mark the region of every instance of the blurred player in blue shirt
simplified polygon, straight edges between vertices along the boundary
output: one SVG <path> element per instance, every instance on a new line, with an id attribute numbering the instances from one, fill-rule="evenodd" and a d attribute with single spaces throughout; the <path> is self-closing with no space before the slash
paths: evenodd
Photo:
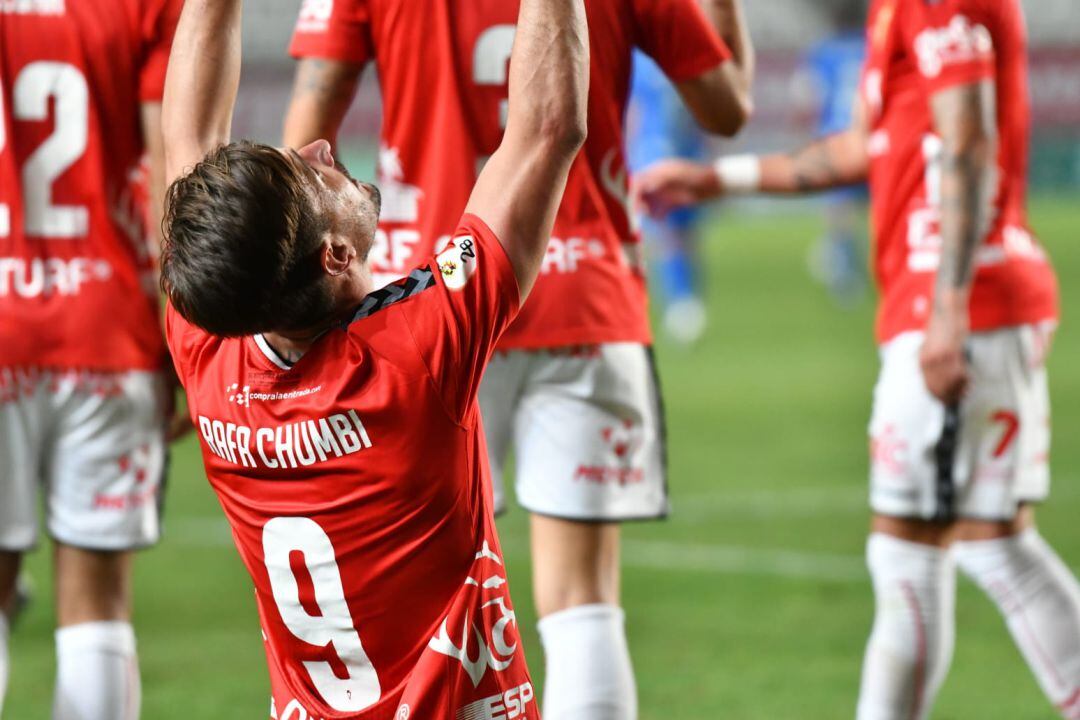
<path id="1" fill-rule="evenodd" d="M 859 0 L 847 0 L 836 6 L 833 16 L 838 33 L 812 46 L 795 81 L 795 95 L 809 95 L 807 101 L 816 116 L 815 135 L 822 137 L 848 129 L 852 119 L 853 102 L 856 97 L 866 52 L 865 33 L 865 9 Z M 826 195 L 826 234 L 813 247 L 810 258 L 811 272 L 843 307 L 851 305 L 862 297 L 867 287 L 867 276 L 864 246 L 865 234 L 862 228 L 862 211 L 867 199 L 867 188 L 863 185 L 833 190 Z"/>
<path id="2" fill-rule="evenodd" d="M 651 58 L 635 49 L 630 106 L 627 125 L 627 159 L 632 173 L 662 159 L 676 156 L 690 159 L 703 159 L 706 154 L 706 140 L 673 86 Z M 683 344 L 692 344 L 700 338 L 706 327 L 706 313 L 701 293 L 698 261 L 698 224 L 702 211 L 693 206 L 674 211 L 661 221 L 645 218 L 642 222 L 643 236 L 656 260 L 654 264 L 658 293 L 663 310 L 663 328 L 671 338 Z"/>

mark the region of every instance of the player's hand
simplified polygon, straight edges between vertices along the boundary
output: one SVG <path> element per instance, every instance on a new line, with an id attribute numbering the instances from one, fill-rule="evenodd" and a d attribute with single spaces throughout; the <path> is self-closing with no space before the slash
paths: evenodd
<path id="1" fill-rule="evenodd" d="M 925 341 L 920 349 L 919 360 L 926 387 L 934 396 L 947 405 L 957 404 L 966 393 L 970 380 L 966 351 L 968 332 L 968 311 L 966 301 L 947 303 L 935 309 L 927 326 Z"/>
<path id="2" fill-rule="evenodd" d="M 676 209 L 699 203 L 722 195 L 723 189 L 715 170 L 711 166 L 680 159 L 670 159 L 657 162 L 634 176 L 631 189 L 632 207 L 638 212 L 644 212 L 653 217 L 659 219 Z"/>

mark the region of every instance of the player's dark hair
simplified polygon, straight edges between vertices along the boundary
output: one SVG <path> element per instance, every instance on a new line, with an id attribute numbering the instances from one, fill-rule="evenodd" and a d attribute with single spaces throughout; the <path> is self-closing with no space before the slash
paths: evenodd
<path id="1" fill-rule="evenodd" d="M 277 330 L 296 330 L 312 327 L 332 311 L 332 294 L 321 269 L 318 248 L 330 221 L 318 211 L 302 167 L 274 148 L 241 140 L 213 150 L 186 175 L 176 180 L 167 191 L 161 270 L 162 288 L 179 314 L 194 325 L 219 336 L 237 336 Z"/>

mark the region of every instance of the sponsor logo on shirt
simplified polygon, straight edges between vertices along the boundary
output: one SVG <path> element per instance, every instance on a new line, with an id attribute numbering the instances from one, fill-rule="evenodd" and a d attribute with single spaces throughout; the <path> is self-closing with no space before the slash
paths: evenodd
<path id="1" fill-rule="evenodd" d="M 382 145 L 379 152 L 378 169 L 379 183 L 382 199 L 380 222 L 405 222 L 409 223 L 418 221 L 420 216 L 419 205 L 424 193 L 420 187 L 406 183 L 398 149 Z"/>
<path id="2" fill-rule="evenodd" d="M 528 704 L 534 700 L 535 695 L 531 683 L 527 682 L 519 686 L 496 695 L 490 696 L 465 706 L 458 710 L 456 714 L 456 720 L 514 720 L 525 715 Z"/>
<path id="3" fill-rule="evenodd" d="M 44 15 L 57 16 L 66 14 L 65 0 L 0 0 L 0 14 L 23 15 Z"/>
<path id="4" fill-rule="evenodd" d="M 328 28 L 333 9 L 333 0 L 304 0 L 298 19 L 296 27 L 297 32 L 316 33 L 325 32 Z"/>
<path id="5" fill-rule="evenodd" d="M 356 453 L 373 446 L 370 436 L 354 409 L 313 420 L 307 420 L 271 427 L 255 428 L 198 415 L 198 427 L 203 440 L 210 452 L 227 462 L 245 468 L 290 469 L 310 466 Z"/>
<path id="6" fill-rule="evenodd" d="M 518 648 L 516 614 L 507 605 L 509 598 L 506 578 L 501 558 L 493 553 L 485 539 L 480 551 L 475 554 L 473 570 L 465 581 L 464 585 L 479 588 L 480 611 L 471 619 L 467 608 L 459 629 L 455 626 L 453 638 L 450 634 L 451 617 L 445 617 L 438 632 L 429 642 L 428 649 L 459 661 L 473 684 L 477 688 L 489 669 L 499 673 L 510 667 Z M 485 615 L 490 616 L 498 612 L 493 624 L 485 621 L 484 609 L 494 608 Z"/>
<path id="7" fill-rule="evenodd" d="M 473 236 L 462 236 L 451 239 L 448 245 L 436 258 L 437 268 L 449 290 L 462 290 L 477 270 L 477 244 Z"/>
<path id="8" fill-rule="evenodd" d="M 252 392 L 249 385 L 240 386 L 239 383 L 232 383 L 225 388 L 226 398 L 229 403 L 244 407 L 250 407 L 252 402 L 268 402 L 297 399 L 315 394 L 323 390 L 321 385 L 296 390 L 280 392 Z"/>
<path id="9" fill-rule="evenodd" d="M 12 295 L 23 298 L 78 295 L 84 284 L 92 281 L 107 282 L 113 275 L 112 265 L 103 260 L 80 258 L 63 259 L 54 258 L 26 260 L 22 258 L 0 257 L 0 298 Z"/>
<path id="10" fill-rule="evenodd" d="M 635 216 L 630 211 L 630 205 L 626 167 L 623 164 L 623 154 L 621 148 L 616 147 L 609 150 L 602 160 L 600 168 L 600 177 L 601 185 L 610 197 L 616 201 L 623 212 L 628 224 L 633 226 L 635 222 Z"/>
<path id="11" fill-rule="evenodd" d="M 923 31 L 916 37 L 914 45 L 920 70 L 925 77 L 932 78 L 938 76 L 946 66 L 973 61 L 992 56 L 993 50 L 992 36 L 984 25 L 973 24 L 965 15 L 955 15 L 947 26 L 939 28 L 929 28 Z"/>
<path id="12" fill-rule="evenodd" d="M 551 237 L 541 264 L 541 274 L 564 274 L 577 272 L 584 260 L 602 260 L 607 253 L 604 242 L 598 239 L 589 239 L 574 237 L 566 239 Z"/>

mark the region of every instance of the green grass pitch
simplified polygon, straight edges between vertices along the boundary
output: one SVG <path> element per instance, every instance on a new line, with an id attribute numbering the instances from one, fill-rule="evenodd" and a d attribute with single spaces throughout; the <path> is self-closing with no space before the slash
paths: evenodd
<path id="1" fill-rule="evenodd" d="M 870 586 L 861 561 L 866 527 L 866 424 L 876 364 L 870 300 L 853 311 L 839 311 L 806 274 L 804 255 L 821 227 L 815 211 L 777 215 L 720 215 L 708 243 L 710 333 L 694 351 L 658 346 L 669 417 L 673 517 L 667 522 L 626 527 L 624 594 L 643 719 L 833 720 L 852 716 L 862 652 L 872 613 Z M 268 684 L 253 594 L 190 440 L 175 449 L 166 505 L 166 536 L 160 547 L 141 556 L 136 567 L 137 623 L 144 690 L 143 716 L 149 720 L 267 718 Z M 1054 407 L 1054 494 L 1041 516 L 1043 532 L 1070 565 L 1080 568 L 1080 327 L 1075 319 L 1080 309 L 1080 246 L 1075 242 L 1080 219 L 1075 203 L 1046 199 L 1033 206 L 1033 224 L 1055 258 L 1064 286 L 1064 321 L 1051 361 Z M 939 720 L 1054 718 L 992 606 L 967 581 L 961 581 L 958 602 L 958 639 L 954 664 L 933 716 Z M 54 676 L 48 545 L 28 559 L 39 597 L 12 636 L 13 671 L 5 719 L 47 719 Z M 517 510 L 500 522 L 517 608 L 535 680 L 542 683 L 542 662 L 531 601 L 525 516 Z"/>

